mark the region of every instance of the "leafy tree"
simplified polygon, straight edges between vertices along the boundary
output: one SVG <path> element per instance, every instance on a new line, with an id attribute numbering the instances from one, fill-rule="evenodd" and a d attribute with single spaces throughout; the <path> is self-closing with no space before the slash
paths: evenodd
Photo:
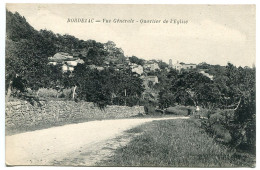
<path id="1" fill-rule="evenodd" d="M 166 69 L 168 66 L 168 64 L 160 60 L 158 63 L 159 68 L 162 69 Z"/>
<path id="2" fill-rule="evenodd" d="M 209 102 L 210 103 L 214 103 L 217 99 L 218 95 L 219 96 L 217 87 L 214 87 L 213 82 L 207 77 L 201 74 L 194 71 L 190 71 L 192 72 L 184 72 L 178 75 L 177 80 L 172 81 L 172 84 L 171 91 L 175 94 L 177 103 L 185 104 L 185 105 L 193 103 L 194 106 L 201 105 L 207 107 Z"/>
<path id="3" fill-rule="evenodd" d="M 75 71 L 73 73 L 72 81 L 74 85 L 78 86 L 77 90 L 79 95 L 78 94 L 79 99 L 88 101 L 96 103 L 99 107 L 103 108 L 108 104 L 131 105 L 135 105 L 138 101 L 138 97 L 140 97 L 144 89 L 143 90 L 142 84 L 142 80 L 134 75 L 130 70 L 117 71 L 112 68 L 108 68 L 104 70 L 100 71 L 86 67 L 82 64 L 75 67 Z"/>
<path id="4" fill-rule="evenodd" d="M 55 50 L 52 43 L 44 38 L 26 22 L 25 18 L 21 16 L 17 13 L 13 14 L 7 10 L 7 24 L 6 53 L 6 88 L 7 92 L 6 101 L 7 101 L 12 92 L 12 90 L 16 89 L 22 92 L 25 92 L 27 88 L 31 88 L 33 90 L 37 90 L 42 87 L 46 85 L 48 77 L 47 70 L 48 57 L 54 54 Z"/>
<path id="5" fill-rule="evenodd" d="M 104 43 L 104 47 L 107 53 L 106 61 L 111 62 L 114 64 L 123 64 L 125 61 L 124 51 L 120 48 L 116 47 L 116 45 L 113 41 L 109 41 L 106 43 Z"/>
<path id="6" fill-rule="evenodd" d="M 144 60 L 142 59 L 137 58 L 139 57 L 133 56 L 131 57 L 129 57 L 129 59 L 131 63 L 135 63 L 135 64 L 143 66 L 144 64 Z"/>
<path id="7" fill-rule="evenodd" d="M 252 68 L 243 68 L 241 67 L 237 68 L 230 63 L 228 63 L 226 76 L 228 77 L 227 82 L 228 87 L 229 85 L 229 92 L 228 94 L 230 98 L 230 102 L 232 102 L 234 111 L 234 119 L 232 132 L 233 140 L 233 144 L 237 147 L 245 144 L 255 148 L 255 128 L 256 118 L 255 120 L 256 114 L 256 103 L 255 96 L 256 92 L 255 81 L 255 68 L 251 69 Z"/>
<path id="8" fill-rule="evenodd" d="M 12 41 L 7 40 L 6 51 L 6 84 L 8 89 L 7 96 L 7 101 L 11 93 L 11 89 L 17 88 L 21 91 L 21 87 L 23 87 L 24 92 L 26 88 L 30 88 L 33 90 L 37 90 L 40 88 L 45 86 L 47 82 L 48 75 L 46 74 L 47 70 L 47 56 L 43 53 L 41 49 L 36 47 L 35 43 L 25 40 L 20 41 L 15 43 Z M 20 84 L 24 85 L 19 87 L 12 83 L 15 79 L 17 82 L 18 78 L 20 80 Z"/>

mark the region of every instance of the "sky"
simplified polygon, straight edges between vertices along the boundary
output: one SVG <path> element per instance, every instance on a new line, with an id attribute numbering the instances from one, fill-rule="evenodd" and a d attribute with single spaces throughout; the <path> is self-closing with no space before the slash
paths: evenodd
<path id="1" fill-rule="evenodd" d="M 255 38 L 256 33 L 255 26 L 255 5 L 155 5 L 105 5 L 73 4 L 7 4 L 6 8 L 11 11 L 20 13 L 36 30 L 45 29 L 61 34 L 69 34 L 84 40 L 92 39 L 104 43 L 108 41 L 114 41 L 118 47 L 122 48 L 126 56 L 130 56 L 134 55 L 147 60 L 154 59 L 159 59 L 168 63 L 170 58 L 174 63 L 178 62 L 193 63 L 197 64 L 202 62 L 206 62 L 210 64 L 215 64 L 226 65 L 228 61 L 237 66 L 252 66 L 255 62 L 256 53 Z M 99 20 L 102 22 L 86 23 L 66 22 L 72 18 L 79 18 Z M 172 19 L 189 21 L 185 24 L 163 23 L 164 19 L 169 21 Z M 134 20 L 134 23 L 113 23 L 114 19 Z M 161 23 L 141 23 L 140 20 L 161 20 Z M 111 23 L 103 23 L 103 20 L 111 20 Z"/>

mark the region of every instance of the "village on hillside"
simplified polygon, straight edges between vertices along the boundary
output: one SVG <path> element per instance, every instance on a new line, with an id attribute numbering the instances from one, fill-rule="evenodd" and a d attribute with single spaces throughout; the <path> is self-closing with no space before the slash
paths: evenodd
<path id="1" fill-rule="evenodd" d="M 255 167 L 256 157 L 256 66 L 240 66 L 225 60 L 223 65 L 205 59 L 195 60 L 190 59 L 195 56 L 206 56 L 211 52 L 197 55 L 195 48 L 185 48 L 184 52 L 187 58 L 180 57 L 174 50 L 178 50 L 178 45 L 174 46 L 172 42 L 178 44 L 183 35 L 177 38 L 172 37 L 171 28 L 164 32 L 167 38 L 153 38 L 154 42 L 145 41 L 149 47 L 145 49 L 140 42 L 134 42 L 137 48 L 133 48 L 134 44 L 127 41 L 123 41 L 135 51 L 128 56 L 121 47 L 119 38 L 113 36 L 101 42 L 100 37 L 107 36 L 111 30 L 103 28 L 108 34 L 101 31 L 92 39 L 84 39 L 68 34 L 63 34 L 45 29 L 35 29 L 27 20 L 26 16 L 6 9 L 5 72 L 5 114 L 6 166 L 13 166 L 20 165 L 81 166 L 173 167 Z M 148 25 L 157 23 L 136 23 L 132 25 L 141 33 L 152 29 Z M 119 9 L 128 9 L 122 11 L 132 15 L 134 9 L 139 9 L 139 5 L 121 5 Z M 87 13 L 95 7 L 100 14 L 100 5 L 84 5 L 83 11 Z M 29 4 L 39 11 L 48 9 L 51 5 L 42 6 L 38 4 Z M 222 37 L 210 45 L 210 50 L 218 50 L 215 43 L 222 42 Z M 106 5 L 102 10 L 112 12 L 116 5 Z M 220 51 L 214 55 L 217 59 L 229 54 Z M 143 31 L 135 26 L 139 24 L 147 24 Z M 163 55 L 168 61 L 153 59 L 152 55 L 158 58 Z M 150 15 L 150 6 L 142 6 Z M 95 26 L 102 25 L 101 20 L 96 23 L 88 23 Z M 167 5 L 160 5 L 157 9 L 166 9 Z M 71 9 L 68 4 L 58 8 Z M 206 9 L 212 10 L 214 6 L 202 6 Z M 169 45 L 158 49 L 157 44 Z M 29 11 L 34 10 L 26 5 L 23 7 Z M 182 27 L 171 22 L 171 27 Z M 153 47 L 160 53 L 150 52 Z M 83 23 L 74 23 L 76 28 Z M 128 23 L 120 23 L 126 28 Z M 217 13 L 223 8 L 217 7 Z M 84 35 L 91 34 L 85 30 Z M 252 54 L 244 55 L 245 59 Z M 204 51 L 204 46 L 198 43 Z M 222 24 L 221 29 L 227 27 Z M 9 4 L 10 8 L 16 7 Z M 154 31 L 160 32 L 161 28 Z M 144 59 L 147 54 L 149 59 Z M 67 9 L 64 14 L 68 14 Z"/>
<path id="2" fill-rule="evenodd" d="M 159 63 L 163 63 L 162 62 L 161 60 L 143 60 L 143 64 L 131 62 L 130 59 L 132 57 L 125 57 L 124 63 L 120 64 L 112 64 L 107 61 L 104 62 L 104 66 L 88 65 L 86 65 L 92 69 L 96 69 L 100 71 L 105 69 L 106 68 L 112 67 L 116 68 L 117 71 L 124 69 L 131 69 L 132 72 L 137 74 L 143 81 L 144 86 L 147 88 L 150 81 L 153 85 L 159 83 L 158 77 L 155 75 L 149 75 L 150 72 L 154 72 L 158 71 L 165 70 L 169 73 L 170 69 L 174 69 L 178 71 L 178 72 L 185 71 L 195 70 L 197 65 L 191 63 L 187 64 L 182 62 L 177 61 L 177 63 L 173 64 L 172 63 L 172 59 L 169 60 L 169 64 L 164 63 L 166 66 L 162 68 L 162 66 L 160 69 Z M 57 65 L 61 65 L 62 72 L 72 72 L 74 71 L 74 67 L 78 65 L 79 64 L 83 64 L 84 62 L 78 55 L 74 55 L 63 52 L 58 52 L 53 56 L 48 58 L 49 62 L 48 64 L 56 66 Z M 213 80 L 213 76 L 206 72 L 208 70 L 206 69 L 198 69 L 197 71 L 203 75 Z"/>

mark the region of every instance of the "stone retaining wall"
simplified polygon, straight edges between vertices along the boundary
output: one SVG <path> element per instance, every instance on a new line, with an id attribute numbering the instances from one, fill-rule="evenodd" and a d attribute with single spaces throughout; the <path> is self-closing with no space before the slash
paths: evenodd
<path id="1" fill-rule="evenodd" d="M 9 102 L 6 106 L 6 128 L 11 129 L 23 128 L 42 125 L 51 124 L 49 125 L 70 122 L 84 120 L 88 121 L 88 120 L 120 118 L 125 118 L 135 116 L 139 114 L 143 114 L 144 110 L 143 106 L 136 106 L 132 107 L 124 106 L 115 106 L 117 105 L 108 106 L 103 110 L 101 110 L 92 103 L 86 102 L 62 101 L 41 101 L 42 106 L 34 106 L 29 103 L 25 101 L 18 101 L 14 102 Z"/>

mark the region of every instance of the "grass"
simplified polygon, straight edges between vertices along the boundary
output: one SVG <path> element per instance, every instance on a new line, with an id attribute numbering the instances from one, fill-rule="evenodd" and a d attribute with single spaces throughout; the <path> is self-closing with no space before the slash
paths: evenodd
<path id="1" fill-rule="evenodd" d="M 164 120 L 160 121 L 155 121 L 148 123 L 127 131 L 127 133 L 141 133 L 141 134 L 132 139 L 130 143 L 126 146 L 116 150 L 114 155 L 108 159 L 100 162 L 96 165 L 101 166 L 141 166 L 172 167 L 253 167 L 255 166 L 251 159 L 244 159 L 249 156 L 240 157 L 233 151 L 230 150 L 224 146 L 218 144 L 201 129 L 199 128 L 198 123 L 193 120 Z"/>

